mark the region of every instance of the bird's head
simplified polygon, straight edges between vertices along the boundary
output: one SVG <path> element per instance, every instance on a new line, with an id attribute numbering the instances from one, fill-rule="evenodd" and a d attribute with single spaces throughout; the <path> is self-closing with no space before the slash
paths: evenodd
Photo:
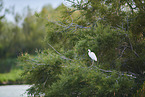
<path id="1" fill-rule="evenodd" d="M 90 49 L 87 50 L 90 52 Z"/>

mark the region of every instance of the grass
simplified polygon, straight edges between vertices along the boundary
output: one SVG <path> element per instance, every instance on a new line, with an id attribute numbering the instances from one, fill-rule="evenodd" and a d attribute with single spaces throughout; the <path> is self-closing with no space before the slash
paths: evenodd
<path id="1" fill-rule="evenodd" d="M 8 84 L 11 83 L 9 84 L 17 83 L 22 80 L 20 75 L 22 72 L 22 70 L 18 69 L 13 69 L 8 73 L 0 73 L 0 84 Z"/>

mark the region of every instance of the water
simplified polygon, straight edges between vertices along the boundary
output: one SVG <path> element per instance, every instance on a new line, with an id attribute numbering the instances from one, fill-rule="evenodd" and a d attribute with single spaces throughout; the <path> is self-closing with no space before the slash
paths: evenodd
<path id="1" fill-rule="evenodd" d="M 26 92 L 27 89 L 30 87 L 30 85 L 5 85 L 5 86 L 0 86 L 0 97 L 27 97 L 27 94 L 25 92 Z M 25 94 L 24 93 L 25 93 Z"/>

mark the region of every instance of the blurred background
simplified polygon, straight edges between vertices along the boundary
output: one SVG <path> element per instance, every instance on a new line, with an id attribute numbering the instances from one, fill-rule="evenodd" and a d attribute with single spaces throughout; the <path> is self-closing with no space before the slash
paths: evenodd
<path id="1" fill-rule="evenodd" d="M 47 16 L 46 12 L 50 11 L 51 14 L 51 10 L 56 9 L 59 5 L 64 4 L 65 4 L 65 1 L 63 0 L 0 0 L 0 85 L 5 84 L 11 84 L 20 83 L 19 75 L 21 72 L 21 67 L 16 65 L 17 61 L 17 57 L 22 54 L 28 52 L 26 53 L 35 54 L 36 49 L 43 49 L 46 47 L 44 43 L 43 45 L 43 39 L 45 35 L 45 27 L 44 20 L 37 20 L 36 16 L 34 15 L 37 11 L 37 13 L 41 13 L 45 16 Z"/>

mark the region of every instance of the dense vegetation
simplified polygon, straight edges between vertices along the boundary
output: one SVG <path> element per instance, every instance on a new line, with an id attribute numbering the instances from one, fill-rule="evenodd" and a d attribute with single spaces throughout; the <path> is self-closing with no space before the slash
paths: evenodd
<path id="1" fill-rule="evenodd" d="M 145 1 L 143 0 L 88 0 L 66 0 L 72 4 L 72 7 L 67 7 L 63 4 L 55 9 L 48 7 L 44 7 L 41 12 L 31 16 L 32 18 L 28 18 L 24 19 L 29 23 L 26 25 L 22 25 L 26 28 L 28 24 L 31 29 L 34 29 L 34 33 L 37 32 L 39 27 L 45 25 L 46 32 L 44 40 L 44 43 L 47 44 L 48 48 L 42 50 L 38 50 L 36 55 L 29 54 L 29 52 L 24 54 L 19 58 L 19 62 L 23 67 L 23 78 L 26 79 L 27 83 L 32 84 L 32 86 L 28 91 L 29 94 L 39 95 L 40 94 L 44 94 L 49 97 L 58 97 L 62 96 L 67 97 L 74 97 L 78 96 L 83 97 L 110 97 L 114 96 L 121 97 L 144 96 L 145 66 L 145 23 L 144 25 L 145 19 L 142 17 L 145 17 Z M 87 50 L 90 49 L 97 55 L 98 60 L 91 68 L 90 65 L 92 64 L 91 59 L 88 57 Z M 27 39 L 34 39 L 35 34 L 28 34 Z M 37 22 L 29 21 L 37 16 Z M 35 44 L 35 39 L 31 45 Z M 28 31 L 30 30 L 25 30 L 24 33 Z M 33 25 L 30 26 L 31 22 Z"/>

